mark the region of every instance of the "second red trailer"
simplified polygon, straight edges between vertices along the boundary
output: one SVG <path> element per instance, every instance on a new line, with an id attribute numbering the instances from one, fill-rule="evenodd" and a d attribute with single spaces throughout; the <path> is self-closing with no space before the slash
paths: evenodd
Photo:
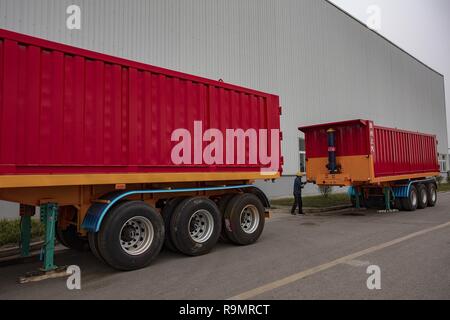
<path id="1" fill-rule="evenodd" d="M 307 169 L 308 179 L 319 184 L 340 185 L 368 184 L 430 177 L 439 175 L 439 168 L 437 152 L 437 138 L 433 135 L 376 126 L 373 121 L 365 120 L 353 120 L 341 122 L 323 124 L 299 128 L 305 133 L 307 162 Z M 330 153 L 334 153 L 336 164 L 335 172 L 330 172 L 329 164 L 330 160 Z M 333 146 L 330 146 L 329 139 L 331 133 L 334 137 Z"/>

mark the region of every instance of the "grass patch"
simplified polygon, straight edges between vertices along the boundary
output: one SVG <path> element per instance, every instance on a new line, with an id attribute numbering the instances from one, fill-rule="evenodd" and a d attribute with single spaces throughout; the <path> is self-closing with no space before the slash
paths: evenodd
<path id="1" fill-rule="evenodd" d="M 352 205 L 348 194 L 331 194 L 326 198 L 320 195 L 318 196 L 307 196 L 303 197 L 303 206 L 311 208 L 322 208 L 334 206 L 345 205 Z M 271 204 L 275 206 L 292 206 L 294 201 L 293 197 L 289 198 L 285 198 L 271 201 Z"/>
<path id="2" fill-rule="evenodd" d="M 10 220 L 4 219 L 0 219 L 0 246 L 3 246 L 7 244 L 18 244 L 20 240 L 20 219 Z M 32 219 L 32 239 L 42 237 L 44 234 L 44 226 L 38 220 Z"/>
<path id="3" fill-rule="evenodd" d="M 439 185 L 438 186 L 438 191 L 441 192 L 449 192 L 450 190 L 450 183 L 443 183 Z"/>

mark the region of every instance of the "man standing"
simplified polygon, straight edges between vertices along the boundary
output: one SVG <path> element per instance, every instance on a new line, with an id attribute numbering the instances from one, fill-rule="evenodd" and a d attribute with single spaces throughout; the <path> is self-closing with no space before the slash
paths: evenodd
<path id="1" fill-rule="evenodd" d="M 295 211 L 296 211 L 298 205 L 299 210 L 299 214 L 302 215 L 304 214 L 303 210 L 302 195 L 302 190 L 306 184 L 302 180 L 303 175 L 304 177 L 304 173 L 298 172 L 294 182 L 294 188 L 293 192 L 294 196 L 294 204 L 292 208 L 291 213 L 292 215 L 296 215 Z"/>

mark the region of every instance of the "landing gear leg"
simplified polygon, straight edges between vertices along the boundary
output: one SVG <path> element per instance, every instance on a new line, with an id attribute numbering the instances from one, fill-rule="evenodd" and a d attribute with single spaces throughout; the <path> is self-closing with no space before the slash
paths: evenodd
<path id="1" fill-rule="evenodd" d="M 355 203 L 356 203 L 355 207 L 356 209 L 360 209 L 361 208 L 360 199 L 360 194 L 359 189 L 357 186 L 355 189 Z"/>
<path id="2" fill-rule="evenodd" d="M 58 212 L 58 208 L 57 204 L 49 203 L 41 206 L 40 210 L 41 222 L 45 224 L 45 241 L 44 246 L 42 250 L 41 257 L 43 260 L 43 266 L 42 271 L 48 271 L 54 270 L 57 268 L 54 262 L 55 235 L 55 227 L 57 219 Z"/>
<path id="3" fill-rule="evenodd" d="M 37 272 L 28 273 L 23 277 L 19 278 L 20 283 L 34 282 L 52 278 L 67 276 L 65 267 L 59 269 L 54 263 L 55 239 L 55 229 L 58 213 L 58 206 L 54 203 L 41 204 L 40 213 L 40 217 L 41 223 L 43 223 L 45 227 L 45 241 L 41 253 L 41 259 L 43 262 L 43 267 Z"/>
<path id="4" fill-rule="evenodd" d="M 392 189 L 389 187 L 384 187 L 383 190 L 385 202 L 385 210 L 382 210 L 378 212 L 381 213 L 392 213 L 397 212 L 400 210 L 394 209 L 392 209 L 391 202 L 391 197 Z"/>

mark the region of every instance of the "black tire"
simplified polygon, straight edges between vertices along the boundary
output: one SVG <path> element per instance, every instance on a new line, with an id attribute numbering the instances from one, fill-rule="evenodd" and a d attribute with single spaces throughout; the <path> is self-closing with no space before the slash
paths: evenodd
<path id="1" fill-rule="evenodd" d="M 55 230 L 56 240 L 64 246 L 71 249 L 82 252 L 86 252 L 90 250 L 88 241 L 86 237 L 81 237 L 79 234 L 76 226 L 72 224 L 68 225 L 66 229 L 60 229 L 58 221 L 55 226 Z M 71 219 L 73 223 L 77 223 L 77 208 L 70 206 L 64 206 L 59 208 L 61 216 L 66 212 L 72 215 Z"/>
<path id="2" fill-rule="evenodd" d="M 409 193 L 407 198 L 402 198 L 402 207 L 407 211 L 411 211 L 411 212 L 416 210 L 418 206 L 418 194 L 417 189 L 415 186 L 411 186 Z"/>
<path id="3" fill-rule="evenodd" d="M 82 252 L 86 252 L 90 250 L 89 244 L 87 238 L 81 237 L 78 233 L 76 226 L 70 225 L 64 230 L 57 228 L 56 233 L 56 237 L 59 242 L 66 247 L 74 250 Z"/>
<path id="4" fill-rule="evenodd" d="M 98 248 L 98 233 L 90 232 L 88 234 L 88 241 L 91 251 L 95 257 L 99 260 L 104 263 L 106 263 L 103 257 L 102 257 Z"/>
<path id="5" fill-rule="evenodd" d="M 264 228 L 265 222 L 265 209 L 259 198 L 255 195 L 246 193 L 234 196 L 228 205 L 225 214 L 225 231 L 228 237 L 234 244 L 241 245 L 248 245 L 252 244 L 258 240 Z M 245 213 L 249 215 L 249 219 L 252 214 L 251 221 L 247 221 L 247 226 L 243 227 L 241 223 L 242 215 L 247 207 L 247 211 Z"/>
<path id="6" fill-rule="evenodd" d="M 196 256 L 203 255 L 211 251 L 216 244 L 219 238 L 222 224 L 221 214 L 216 204 L 210 199 L 199 197 L 184 199 L 176 208 L 172 216 L 170 229 L 173 242 L 177 249 L 182 253 L 189 256 Z M 195 221 L 191 219 L 196 219 Z"/>
<path id="7" fill-rule="evenodd" d="M 219 240 L 223 242 L 227 243 L 231 242 L 227 235 L 225 229 L 225 223 L 224 219 L 225 213 L 227 206 L 230 202 L 230 200 L 236 195 L 234 194 L 226 194 L 221 197 L 218 202 L 218 207 L 222 217 L 222 224 L 221 233 L 219 239 Z"/>
<path id="8" fill-rule="evenodd" d="M 58 223 L 56 223 L 55 228 L 55 235 L 57 242 L 58 242 L 64 246 L 68 248 L 69 248 L 68 244 L 64 242 L 64 240 L 62 236 L 61 235 L 61 231 L 58 226 Z"/>
<path id="9" fill-rule="evenodd" d="M 171 235 L 170 228 L 170 224 L 172 216 L 176 208 L 185 198 L 175 198 L 168 200 L 168 201 L 163 208 L 161 212 L 164 221 L 165 227 L 165 239 L 164 244 L 166 248 L 173 252 L 179 252 L 175 245 L 174 244 Z"/>
<path id="10" fill-rule="evenodd" d="M 161 250 L 164 242 L 164 236 L 165 232 L 163 219 L 157 211 L 143 201 L 127 201 L 119 204 L 110 211 L 103 221 L 99 232 L 97 236 L 98 240 L 98 251 L 108 265 L 118 270 L 127 271 L 134 270 L 146 267 L 157 257 Z M 131 250 L 142 250 L 137 252 Z"/>
<path id="11" fill-rule="evenodd" d="M 437 188 L 435 184 L 433 183 L 429 183 L 427 186 L 428 202 L 428 206 L 431 207 L 435 207 L 437 202 L 438 196 L 437 192 Z"/>
<path id="12" fill-rule="evenodd" d="M 424 184 L 420 184 L 417 186 L 418 198 L 418 209 L 423 209 L 427 208 L 428 204 L 428 195 L 426 187 Z"/>
<path id="13" fill-rule="evenodd" d="M 402 200 L 400 198 L 396 198 L 394 201 L 394 208 L 400 211 L 403 211 L 404 209 L 402 204 Z"/>
<path id="14" fill-rule="evenodd" d="M 356 208 L 356 196 L 351 196 L 351 198 L 350 199 L 353 207 Z"/>

